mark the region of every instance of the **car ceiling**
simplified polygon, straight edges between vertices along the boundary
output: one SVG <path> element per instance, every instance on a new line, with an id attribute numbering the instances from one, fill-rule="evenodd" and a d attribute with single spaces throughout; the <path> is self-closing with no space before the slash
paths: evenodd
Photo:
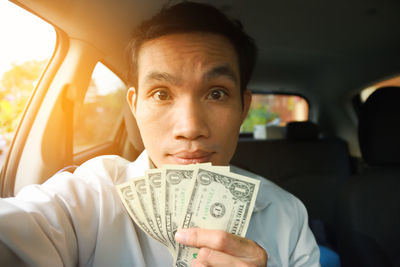
<path id="1" fill-rule="evenodd" d="M 397 51 L 400 47 L 400 35 L 397 31 L 400 27 L 400 0 L 339 0 L 335 1 L 303 0 L 258 1 L 254 0 L 209 0 L 200 2 L 208 2 L 227 11 L 230 16 L 240 19 L 250 35 L 254 37 L 259 48 L 259 58 L 250 87 L 259 90 L 295 91 L 307 95 L 320 95 L 330 99 L 348 97 L 356 91 L 378 80 L 400 73 L 400 55 Z M 42 17 L 67 33 L 70 37 L 88 41 L 104 54 L 104 62 L 112 68 L 124 79 L 126 71 L 126 63 L 124 55 L 124 49 L 131 35 L 132 29 L 139 21 L 150 16 L 160 9 L 168 1 L 156 0 L 20 0 L 15 2 Z"/>

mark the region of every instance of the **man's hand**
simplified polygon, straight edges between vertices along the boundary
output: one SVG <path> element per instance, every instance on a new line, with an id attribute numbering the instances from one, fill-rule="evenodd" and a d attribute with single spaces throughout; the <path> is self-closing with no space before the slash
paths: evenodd
<path id="1" fill-rule="evenodd" d="M 219 230 L 214 230 L 198 228 L 194 228 L 190 229 L 183 229 L 178 231 L 175 236 L 177 242 L 186 245 L 200 248 L 197 258 L 192 262 L 192 266 L 209 266 L 213 267 L 226 266 L 232 267 L 241 266 L 263 267 L 267 266 L 267 262 L 268 256 L 265 250 L 256 243 L 254 241 Z"/>

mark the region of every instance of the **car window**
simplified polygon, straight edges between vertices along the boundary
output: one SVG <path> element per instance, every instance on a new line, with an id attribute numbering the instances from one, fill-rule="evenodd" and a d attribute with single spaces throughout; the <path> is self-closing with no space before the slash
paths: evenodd
<path id="1" fill-rule="evenodd" d="M 283 136 L 283 127 L 290 121 L 304 121 L 308 119 L 309 108 L 307 100 L 299 95 L 281 94 L 263 94 L 253 93 L 251 106 L 247 116 L 241 127 L 241 134 L 256 134 L 259 128 L 261 128 L 263 132 L 266 127 L 274 128 L 270 135 L 262 137 L 260 138 L 279 138 Z"/>
<path id="2" fill-rule="evenodd" d="M 74 126 L 74 152 L 75 154 L 94 147 L 104 144 L 113 140 L 120 125 L 122 118 L 122 104 L 125 100 L 127 87 L 118 76 L 103 64 L 99 62 L 94 69 L 88 89 L 85 96 L 84 102 L 75 113 Z"/>
<path id="3" fill-rule="evenodd" d="M 396 86 L 400 87 L 400 76 L 396 76 L 396 77 L 391 78 L 380 82 L 373 85 L 364 89 L 360 92 L 360 99 L 363 104 L 371 94 L 375 91 L 382 87 L 391 86 Z"/>
<path id="4" fill-rule="evenodd" d="M 20 120 L 22 114 L 27 102 L 33 91 L 44 69 L 54 50 L 56 41 L 56 36 L 54 28 L 48 23 L 8 1 L 0 1 L 0 31 L 1 35 L 0 50 L 0 168 L 2 167 L 9 147 Z"/>

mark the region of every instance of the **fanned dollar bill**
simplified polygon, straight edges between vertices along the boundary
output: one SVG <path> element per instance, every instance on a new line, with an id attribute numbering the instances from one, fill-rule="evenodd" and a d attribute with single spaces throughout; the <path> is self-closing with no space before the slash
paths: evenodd
<path id="1" fill-rule="evenodd" d="M 245 236 L 255 202 L 259 187 L 259 181 L 243 176 L 226 172 L 217 172 L 213 168 L 200 167 L 195 172 L 192 186 L 191 195 L 186 203 L 185 212 L 181 226 L 183 228 L 197 228 L 216 229 L 223 230 L 229 233 L 244 237 Z M 198 249 L 186 246 L 180 244 L 177 248 L 176 255 L 176 266 L 181 267 L 190 266 L 192 260 L 196 258 Z"/>
<path id="2" fill-rule="evenodd" d="M 119 196 L 132 219 L 144 232 L 156 240 L 167 246 L 175 261 L 174 265 L 180 267 L 190 266 L 192 260 L 196 257 L 198 249 L 184 246 L 175 242 L 175 233 L 180 228 L 198 227 L 210 229 L 218 229 L 241 236 L 245 236 L 259 187 L 259 180 L 231 173 L 228 166 L 213 166 L 209 163 L 192 165 L 166 165 L 159 169 L 153 169 L 146 171 L 145 176 L 134 178 L 122 184 L 116 186 Z"/>
<path id="3" fill-rule="evenodd" d="M 149 226 L 145 220 L 138 201 L 136 194 L 134 194 L 134 190 L 131 186 L 131 185 L 130 181 L 127 182 L 122 184 L 116 185 L 117 191 L 120 197 L 122 202 L 124 205 L 130 216 L 134 221 L 144 232 L 150 236 L 155 239 L 158 239 L 154 235 Z"/>
<path id="4" fill-rule="evenodd" d="M 194 170 L 193 166 L 187 165 L 178 165 L 170 166 L 163 166 L 162 196 L 164 203 L 164 208 L 162 212 L 164 216 L 165 226 L 165 230 L 168 236 L 168 239 L 171 243 L 175 250 L 176 246 L 175 237 L 174 237 L 177 230 L 180 219 L 183 213 L 183 210 L 186 200 L 190 193 L 188 190 L 190 189 L 191 181 L 193 177 Z"/>
<path id="5" fill-rule="evenodd" d="M 138 200 L 138 204 L 142 213 L 144 219 L 150 227 L 150 229 L 153 233 L 155 239 L 167 246 L 168 246 L 166 241 L 158 230 L 157 224 L 151 209 L 149 208 L 151 204 L 151 197 L 148 190 L 146 186 L 145 177 L 138 177 L 131 180 L 131 187 L 135 190 L 133 190 L 137 200 Z"/>
<path id="6" fill-rule="evenodd" d="M 172 242 L 171 242 L 165 226 L 166 225 L 165 220 L 164 212 L 165 206 L 165 200 L 163 197 L 162 184 L 165 179 L 166 178 L 162 177 L 163 171 L 158 169 L 153 169 L 146 171 L 145 178 L 147 188 L 149 193 L 150 201 L 150 208 L 149 206 L 150 211 L 154 216 L 155 221 L 157 226 L 157 229 L 162 236 L 164 241 L 166 242 L 168 247 L 169 247 L 170 251 L 174 251 L 175 247 Z"/>

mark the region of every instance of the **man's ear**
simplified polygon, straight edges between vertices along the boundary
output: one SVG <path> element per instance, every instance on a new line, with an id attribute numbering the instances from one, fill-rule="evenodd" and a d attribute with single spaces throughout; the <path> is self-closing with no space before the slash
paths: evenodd
<path id="1" fill-rule="evenodd" d="M 127 92 L 127 100 L 131 110 L 132 114 L 135 116 L 136 111 L 137 95 L 137 91 L 134 87 L 130 87 Z"/>
<path id="2" fill-rule="evenodd" d="M 242 120 L 242 124 L 245 119 L 248 113 L 251 103 L 252 98 L 252 94 L 250 90 L 248 89 L 246 89 L 243 93 L 243 105 Z"/>

